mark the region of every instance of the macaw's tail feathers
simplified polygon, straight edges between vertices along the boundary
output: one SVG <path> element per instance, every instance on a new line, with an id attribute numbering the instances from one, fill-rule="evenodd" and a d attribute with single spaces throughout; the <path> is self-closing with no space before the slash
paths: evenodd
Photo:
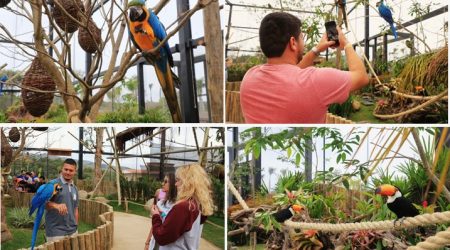
<path id="1" fill-rule="evenodd" d="M 395 25 L 392 23 L 391 25 L 390 23 L 390 28 L 396 40 L 398 37 L 398 36 Z"/>
<path id="2" fill-rule="evenodd" d="M 181 85 L 181 82 L 178 76 L 172 71 L 171 72 L 173 81 L 176 88 L 180 89 Z"/>
<path id="3" fill-rule="evenodd" d="M 168 63 L 167 65 L 168 71 L 167 69 L 165 73 L 155 64 L 155 70 L 162 89 L 165 96 L 166 100 L 168 106 L 172 117 L 172 121 L 175 123 L 179 123 L 182 122 L 181 113 L 178 103 L 178 101 L 175 88 L 175 84 L 176 84 L 173 77 L 173 73 L 170 69 Z M 179 81 L 178 76 L 177 78 L 179 83 Z"/>
<path id="4" fill-rule="evenodd" d="M 34 223 L 32 234 L 31 246 L 31 250 L 33 250 L 36 242 L 37 234 L 39 228 L 44 212 L 45 204 L 42 204 L 38 209 Z"/>

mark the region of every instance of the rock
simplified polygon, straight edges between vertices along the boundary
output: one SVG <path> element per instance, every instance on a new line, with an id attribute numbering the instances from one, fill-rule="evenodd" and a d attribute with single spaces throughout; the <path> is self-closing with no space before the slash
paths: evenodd
<path id="1" fill-rule="evenodd" d="M 84 190 L 79 190 L 78 193 L 80 199 L 86 199 L 88 196 L 88 192 Z"/>
<path id="2" fill-rule="evenodd" d="M 98 202 L 100 202 L 106 204 L 110 201 L 104 197 L 95 197 L 94 200 Z"/>
<path id="3" fill-rule="evenodd" d="M 5 223 L 1 223 L 1 242 L 3 243 L 7 241 L 12 240 L 12 235 L 7 226 Z"/>
<path id="4" fill-rule="evenodd" d="M 353 110 L 355 111 L 359 111 L 361 107 L 361 103 L 358 101 L 357 100 L 353 100 L 352 105 Z"/>

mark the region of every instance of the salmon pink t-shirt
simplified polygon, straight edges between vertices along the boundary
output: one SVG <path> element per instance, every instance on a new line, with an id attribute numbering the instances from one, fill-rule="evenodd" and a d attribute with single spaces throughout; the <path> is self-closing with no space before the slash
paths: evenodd
<path id="1" fill-rule="evenodd" d="M 329 68 L 320 68 L 310 67 L 303 69 L 295 65 L 285 64 L 265 64 L 253 67 L 246 73 L 241 84 L 240 91 L 240 101 L 242 110 L 246 123 L 324 123 L 326 118 L 326 113 L 330 104 L 345 102 L 349 95 L 351 83 L 350 72 Z"/>

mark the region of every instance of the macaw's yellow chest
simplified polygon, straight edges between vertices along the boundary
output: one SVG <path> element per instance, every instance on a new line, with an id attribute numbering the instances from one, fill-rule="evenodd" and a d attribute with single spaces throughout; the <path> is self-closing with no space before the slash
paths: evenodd
<path id="1" fill-rule="evenodd" d="M 153 43 L 155 40 L 155 38 L 153 30 L 146 20 L 145 21 L 139 22 L 130 22 L 129 25 L 132 34 L 135 41 L 141 49 L 142 50 L 144 51 L 149 50 L 154 48 Z"/>

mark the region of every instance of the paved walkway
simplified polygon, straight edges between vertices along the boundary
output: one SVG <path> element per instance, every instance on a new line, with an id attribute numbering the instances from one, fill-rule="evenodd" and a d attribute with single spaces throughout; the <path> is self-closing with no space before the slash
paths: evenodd
<path id="1" fill-rule="evenodd" d="M 146 217 L 120 212 L 114 212 L 114 235 L 113 250 L 132 249 L 144 249 L 145 241 L 147 238 L 150 228 L 151 223 L 151 219 Z M 201 238 L 200 245 L 200 250 L 215 250 L 220 249 L 211 243 Z"/>

